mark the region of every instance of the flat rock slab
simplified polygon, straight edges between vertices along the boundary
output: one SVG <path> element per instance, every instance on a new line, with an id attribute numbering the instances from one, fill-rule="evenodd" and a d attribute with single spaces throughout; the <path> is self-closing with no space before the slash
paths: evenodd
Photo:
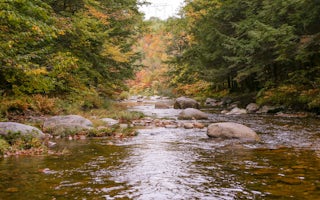
<path id="1" fill-rule="evenodd" d="M 112 126 L 118 124 L 119 124 L 119 120 L 117 120 L 109 118 L 101 118 L 103 119 L 99 119 L 104 122 L 109 126 Z"/>
<path id="2" fill-rule="evenodd" d="M 13 122 L 0 122 L 0 135 L 6 136 L 7 135 L 10 133 L 19 133 L 22 135 L 30 135 L 37 138 L 44 138 L 45 136 L 45 135 L 42 131 L 35 127 L 19 123 Z"/>
<path id="3" fill-rule="evenodd" d="M 236 115 L 247 114 L 247 110 L 245 109 L 241 109 L 237 107 L 234 108 L 229 112 L 226 113 L 226 115 Z"/>
<path id="4" fill-rule="evenodd" d="M 258 134 L 250 128 L 244 125 L 236 123 L 230 122 L 222 122 L 220 123 L 215 123 L 211 124 L 208 126 L 207 135 L 210 137 L 218 138 L 235 139 L 240 139 L 254 141 L 258 141 L 260 140 Z"/>
<path id="5" fill-rule="evenodd" d="M 93 126 L 92 122 L 89 120 L 81 116 L 77 115 L 67 115 L 65 116 L 56 116 L 49 118 L 44 122 L 43 126 L 43 130 L 47 132 L 51 133 L 54 135 L 66 135 L 78 132 L 83 130 L 87 130 L 92 128 Z"/>

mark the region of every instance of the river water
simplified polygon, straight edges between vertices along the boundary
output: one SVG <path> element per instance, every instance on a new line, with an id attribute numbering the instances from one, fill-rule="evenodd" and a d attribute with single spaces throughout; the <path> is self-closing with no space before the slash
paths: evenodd
<path id="1" fill-rule="evenodd" d="M 237 122 L 248 126 L 255 130 L 261 137 L 261 143 L 243 143 L 236 140 L 225 140 L 211 139 L 206 136 L 206 130 L 175 128 L 146 128 L 139 130 L 138 136 L 110 142 L 108 138 L 92 139 L 77 141 L 59 141 L 55 148 L 59 150 L 68 149 L 71 153 L 60 156 L 12 157 L 0 159 L 0 199 L 7 200 L 34 199 L 47 199 L 51 200 L 60 199 L 137 199 L 141 200 L 194 199 L 214 200 L 253 199 L 320 199 L 320 118 L 289 118 L 264 115 L 252 115 L 230 116 L 219 114 L 211 114 L 210 119 L 202 123 L 228 121 Z M 176 118 L 179 111 L 171 109 L 163 110 L 154 109 L 154 105 L 150 103 L 134 107 L 133 110 L 138 110 L 154 117 Z"/>

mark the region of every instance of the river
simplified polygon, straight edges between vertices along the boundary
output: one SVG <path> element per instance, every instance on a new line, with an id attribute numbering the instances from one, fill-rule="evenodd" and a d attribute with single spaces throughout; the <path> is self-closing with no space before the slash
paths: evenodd
<path id="1" fill-rule="evenodd" d="M 76 141 L 59 140 L 56 150 L 68 149 L 71 153 L 58 156 L 12 157 L 0 159 L 0 199 L 6 200 L 31 199 L 35 200 L 40 199 L 56 200 L 61 199 L 105 199 L 109 200 L 116 199 L 160 200 L 175 199 L 179 200 L 190 199 L 218 200 L 249 199 L 320 199 L 320 118 L 297 118 L 279 117 L 268 115 L 252 115 L 230 116 L 214 113 L 204 123 L 227 121 L 240 123 L 248 126 L 255 130 L 261 138 L 261 143 L 243 143 L 236 140 L 221 140 L 208 138 L 205 130 L 176 128 L 148 128 L 140 129 L 138 136 L 132 138 L 114 139 L 111 144 L 109 138 L 91 139 Z M 150 103 L 131 108 L 155 117 L 175 118 L 179 111 L 171 109 L 162 110 L 154 108 L 154 104 Z"/>

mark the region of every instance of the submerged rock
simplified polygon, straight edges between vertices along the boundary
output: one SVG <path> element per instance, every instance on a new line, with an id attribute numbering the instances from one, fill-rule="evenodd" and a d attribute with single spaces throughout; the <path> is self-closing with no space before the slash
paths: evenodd
<path id="1" fill-rule="evenodd" d="M 183 123 L 183 127 L 186 129 L 193 129 L 194 127 L 193 123 L 191 123 L 185 122 L 187 123 Z"/>
<path id="2" fill-rule="evenodd" d="M 247 110 L 245 109 L 241 109 L 237 107 L 234 108 L 229 112 L 226 113 L 226 115 L 235 115 L 246 114 L 247 112 Z"/>
<path id="3" fill-rule="evenodd" d="M 259 141 L 259 136 L 253 130 L 248 127 L 241 124 L 230 122 L 222 122 L 220 123 L 215 123 L 211 124 L 208 126 L 207 135 L 210 137 L 218 138 L 222 138 L 233 139 L 231 138 L 240 139 L 256 141 Z"/>
<path id="4" fill-rule="evenodd" d="M 198 109 L 200 108 L 200 104 L 195 100 L 190 98 L 184 97 L 180 97 L 176 99 L 174 104 L 174 108 L 177 109 L 179 109 L 194 108 Z"/>
<path id="5" fill-rule="evenodd" d="M 54 135 L 65 135 L 71 133 L 75 133 L 84 130 L 92 129 L 93 125 L 91 121 L 81 116 L 77 115 L 67 115 L 65 116 L 56 116 L 49 118 L 44 122 L 43 126 L 43 130 L 51 133 Z"/>
<path id="6" fill-rule="evenodd" d="M 45 136 L 45 135 L 42 131 L 35 127 L 19 123 L 13 122 L 0 122 L 0 135 L 6 136 L 7 135 L 10 133 L 19 133 L 22 135 L 30 135 L 34 137 L 40 138 L 44 138 Z"/>
<path id="7" fill-rule="evenodd" d="M 189 119 L 208 119 L 208 114 L 201 111 L 197 109 L 193 108 L 188 108 L 186 109 L 181 112 L 180 113 L 178 117 L 180 119 L 188 120 Z"/>

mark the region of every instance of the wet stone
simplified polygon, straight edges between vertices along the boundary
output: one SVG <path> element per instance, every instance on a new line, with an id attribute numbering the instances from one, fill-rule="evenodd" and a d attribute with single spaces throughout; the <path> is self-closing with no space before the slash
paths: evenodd
<path id="1" fill-rule="evenodd" d="M 193 129 L 194 127 L 193 123 L 184 123 L 183 126 L 185 129 Z"/>
<path id="2" fill-rule="evenodd" d="M 166 125 L 163 127 L 168 128 L 178 128 L 178 126 L 176 125 L 172 125 L 168 124 L 170 125 Z"/>

